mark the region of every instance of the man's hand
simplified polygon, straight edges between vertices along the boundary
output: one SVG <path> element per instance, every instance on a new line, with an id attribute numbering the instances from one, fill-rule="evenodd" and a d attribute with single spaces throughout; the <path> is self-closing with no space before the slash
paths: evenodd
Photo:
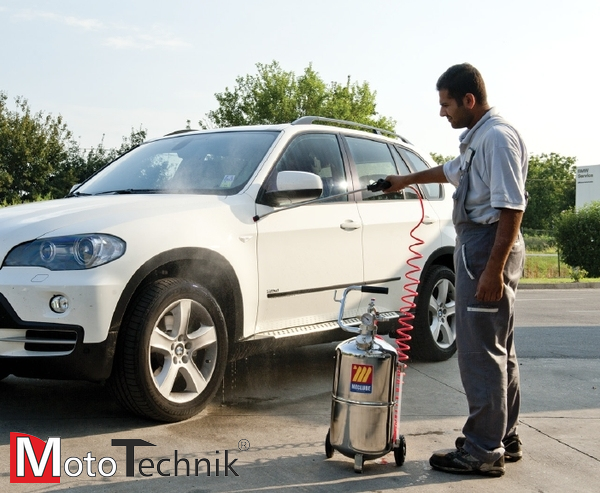
<path id="1" fill-rule="evenodd" d="M 501 209 L 495 240 L 486 266 L 478 282 L 475 298 L 479 301 L 486 302 L 494 302 L 498 301 L 503 297 L 504 285 L 503 273 L 505 264 L 519 232 L 520 225 L 522 220 L 523 212 L 518 210 L 505 209 Z"/>
<path id="2" fill-rule="evenodd" d="M 391 186 L 383 191 L 386 193 L 392 193 L 400 191 L 411 185 L 419 184 L 438 183 L 446 183 L 447 179 L 443 171 L 443 167 L 441 165 L 421 171 L 405 175 L 391 175 L 386 177 L 386 180 L 390 182 Z"/>
<path id="3" fill-rule="evenodd" d="M 491 269 L 486 268 L 483 272 L 479 279 L 475 296 L 478 301 L 487 302 L 497 302 L 502 298 L 504 289 L 502 270 L 499 275 Z"/>
<path id="4" fill-rule="evenodd" d="M 395 175 L 391 175 L 384 178 L 391 183 L 391 186 L 384 190 L 383 189 L 383 193 L 393 193 L 398 192 L 404 189 L 408 186 L 412 184 L 413 182 L 410 175 L 404 176 Z"/>

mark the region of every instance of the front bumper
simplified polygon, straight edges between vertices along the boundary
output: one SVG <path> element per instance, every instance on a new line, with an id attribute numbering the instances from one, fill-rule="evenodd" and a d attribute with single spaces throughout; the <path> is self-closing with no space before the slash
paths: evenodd
<path id="1" fill-rule="evenodd" d="M 22 377 L 39 378 L 73 379 L 95 381 L 102 381 L 109 377 L 111 371 L 117 332 L 110 332 L 109 337 L 100 343 L 84 344 L 84 330 L 81 326 L 55 323 L 30 322 L 21 320 L 4 296 L 0 293 L 0 370 Z"/>

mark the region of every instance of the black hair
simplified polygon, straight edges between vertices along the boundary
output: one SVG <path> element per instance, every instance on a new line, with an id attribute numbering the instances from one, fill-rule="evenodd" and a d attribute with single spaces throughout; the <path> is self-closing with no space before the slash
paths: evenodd
<path id="1" fill-rule="evenodd" d="M 464 96 L 469 93 L 473 94 L 478 104 L 483 105 L 487 105 L 487 94 L 484 81 L 480 72 L 474 67 L 467 63 L 453 65 L 443 73 L 439 78 L 436 85 L 437 91 L 447 90 L 450 97 L 457 101 L 458 105 L 462 105 Z"/>

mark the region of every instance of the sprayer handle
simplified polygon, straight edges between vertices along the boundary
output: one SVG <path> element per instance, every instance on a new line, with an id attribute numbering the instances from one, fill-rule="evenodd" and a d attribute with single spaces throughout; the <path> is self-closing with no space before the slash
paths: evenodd
<path id="1" fill-rule="evenodd" d="M 367 190 L 371 192 L 374 192 L 386 190 L 387 188 L 391 187 L 391 182 L 387 180 L 383 179 L 376 180 L 378 181 L 367 186 Z"/>
<path id="2" fill-rule="evenodd" d="M 361 285 L 361 292 L 369 293 L 382 294 L 388 294 L 389 290 L 389 288 L 385 287 L 379 287 L 363 285 L 362 287 Z"/>

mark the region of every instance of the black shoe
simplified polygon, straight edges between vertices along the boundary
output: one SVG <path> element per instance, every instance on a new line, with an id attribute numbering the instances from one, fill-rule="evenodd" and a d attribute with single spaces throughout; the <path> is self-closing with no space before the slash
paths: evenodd
<path id="1" fill-rule="evenodd" d="M 488 463 L 480 461 L 468 453 L 462 447 L 460 449 L 448 452 L 444 451 L 434 453 L 429 460 L 430 465 L 435 469 L 447 472 L 461 474 L 478 474 L 487 476 L 498 477 L 502 476 L 505 472 L 504 457 L 502 457 L 493 463 Z"/>
<path id="2" fill-rule="evenodd" d="M 506 461 L 511 462 L 515 462 L 519 460 L 523 457 L 523 453 L 521 447 L 522 443 L 520 440 L 518 435 L 511 435 L 513 436 L 504 439 L 503 444 L 505 451 L 504 457 Z M 455 444 L 456 448 L 459 449 L 463 448 L 466 440 L 466 437 L 461 436 L 456 439 Z"/>

